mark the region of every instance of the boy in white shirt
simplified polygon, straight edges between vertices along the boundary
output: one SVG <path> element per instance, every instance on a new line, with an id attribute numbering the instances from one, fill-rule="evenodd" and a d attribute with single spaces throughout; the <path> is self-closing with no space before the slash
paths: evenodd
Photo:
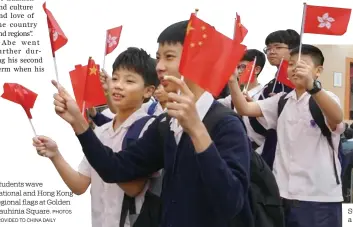
<path id="1" fill-rule="evenodd" d="M 111 104 L 120 111 L 115 115 L 113 120 L 101 126 L 96 128 L 95 132 L 97 136 L 104 145 L 110 147 L 116 152 L 121 151 L 124 138 L 133 123 L 149 115 L 141 108 L 143 101 L 151 97 L 158 82 L 157 74 L 155 69 L 156 63 L 144 50 L 136 48 L 129 48 L 118 56 L 113 65 L 113 75 L 109 85 L 109 91 L 111 99 Z M 53 163 L 63 180 L 73 193 L 79 195 L 84 193 L 91 184 L 92 227 L 114 227 L 119 226 L 122 209 L 122 205 L 125 193 L 131 197 L 135 197 L 136 209 L 136 215 L 140 212 L 144 198 L 148 185 L 147 179 L 141 179 L 130 182 L 118 184 L 109 184 L 104 182 L 97 173 L 90 165 L 84 156 L 77 172 L 69 166 L 59 152 L 56 143 L 48 137 L 39 136 L 33 139 L 33 144 L 36 148 L 39 155 L 48 157 Z M 153 119 L 151 118 L 144 126 L 140 134 L 140 138 Z M 125 218 L 125 226 L 130 226 L 129 218 Z"/>
<path id="2" fill-rule="evenodd" d="M 242 76 L 247 64 L 252 61 L 256 58 L 256 61 L 254 71 L 255 80 L 249 84 L 248 91 L 248 101 L 252 100 L 257 101 L 262 94 L 263 87 L 258 81 L 257 79 L 265 65 L 266 59 L 265 55 L 261 51 L 254 49 L 248 49 L 240 62 L 237 67 L 237 72 L 239 76 Z M 248 136 L 252 143 L 252 147 L 257 153 L 261 154 L 262 152 L 263 145 L 265 141 L 265 137 L 262 135 L 257 133 L 253 128 L 252 124 L 247 116 L 244 116 L 243 119 L 245 125 L 247 129 Z M 235 89 L 234 86 L 239 86 L 232 83 L 228 84 L 230 90 L 230 94 L 226 98 L 216 100 L 224 105 L 236 111 L 232 102 L 232 95 L 234 96 Z"/>
<path id="3" fill-rule="evenodd" d="M 288 79 L 295 85 L 295 89 L 287 94 L 280 93 L 270 98 L 255 102 L 247 102 L 239 88 L 237 88 L 234 103 L 237 110 L 241 115 L 255 117 L 264 117 L 265 121 L 264 127 L 277 129 L 278 140 L 273 169 L 285 207 L 286 227 L 340 227 L 342 223 L 341 216 L 342 187 L 340 177 L 341 168 L 338 156 L 338 149 L 340 134 L 344 132 L 343 115 L 338 97 L 332 93 L 321 88 L 321 84 L 317 79 L 323 71 L 324 56 L 317 47 L 303 44 L 299 60 L 299 47 L 291 50 L 288 71 Z M 328 140 L 323 134 L 312 113 L 313 102 L 322 114 L 324 123 L 331 133 L 332 149 Z M 236 78 L 231 83 L 237 84 Z M 285 104 L 281 109 L 279 103 Z M 280 109 L 284 110 L 279 113 Z"/>

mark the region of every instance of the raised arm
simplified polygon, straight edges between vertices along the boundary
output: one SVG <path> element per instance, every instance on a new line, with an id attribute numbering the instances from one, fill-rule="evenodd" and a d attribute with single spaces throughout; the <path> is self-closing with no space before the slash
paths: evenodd
<path id="1" fill-rule="evenodd" d="M 76 121 L 72 126 L 81 144 L 84 154 L 91 165 L 105 182 L 110 183 L 122 183 L 146 177 L 163 168 L 163 149 L 158 137 L 158 121 L 156 120 L 152 123 L 142 137 L 135 143 L 130 146 L 125 150 L 115 153 L 108 147 L 104 146 L 96 136 L 94 132 L 89 128 L 87 123 L 81 119 L 80 121 Z"/>
<path id="2" fill-rule="evenodd" d="M 231 98 L 234 106 L 238 113 L 243 116 L 256 117 L 262 117 L 263 115 L 259 105 L 255 102 L 248 102 L 240 89 L 238 82 L 236 78 L 236 75 L 232 75 L 228 83 L 230 90 Z"/>
<path id="3" fill-rule="evenodd" d="M 90 174 L 87 170 L 84 175 L 79 171 L 74 170 L 65 160 L 60 153 L 56 144 L 53 140 L 48 137 L 42 136 L 37 137 L 33 138 L 33 145 L 36 149 L 38 154 L 42 156 L 50 159 L 61 177 L 64 182 L 73 193 L 77 195 L 81 195 L 86 191 L 89 186 L 91 182 Z"/>
<path id="4" fill-rule="evenodd" d="M 82 115 L 75 101 L 63 87 L 56 82 L 52 81 L 53 85 L 58 89 L 58 93 L 54 95 L 54 100 L 55 110 L 57 114 L 71 125 L 75 132 L 82 146 L 84 154 L 91 165 L 105 182 L 110 183 L 116 183 L 127 182 L 148 176 L 162 168 L 163 168 L 163 149 L 158 136 L 158 119 L 153 122 L 149 127 L 142 138 L 125 150 L 115 153 L 108 147 L 104 146 L 96 136 L 92 129 L 90 129 L 88 124 Z"/>

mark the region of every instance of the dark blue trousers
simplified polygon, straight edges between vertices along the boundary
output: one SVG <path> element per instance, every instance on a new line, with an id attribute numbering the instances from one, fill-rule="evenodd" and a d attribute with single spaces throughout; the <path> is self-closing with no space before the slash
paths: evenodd
<path id="1" fill-rule="evenodd" d="M 286 227 L 342 227 L 342 202 L 314 202 L 291 200 L 283 199 L 283 203 L 284 207 Z"/>

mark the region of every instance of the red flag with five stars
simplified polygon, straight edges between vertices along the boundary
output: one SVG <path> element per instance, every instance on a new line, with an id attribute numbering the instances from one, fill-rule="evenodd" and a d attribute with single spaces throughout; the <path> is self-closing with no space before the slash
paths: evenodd
<path id="1" fill-rule="evenodd" d="M 287 70 L 288 70 L 288 66 L 289 62 L 286 60 L 282 60 L 282 61 L 279 67 L 277 74 L 277 81 L 281 82 L 283 84 L 293 89 L 295 88 L 294 84 L 289 80 Z"/>
<path id="2" fill-rule="evenodd" d="M 246 49 L 245 45 L 234 43 L 233 40 L 216 31 L 214 27 L 197 18 L 195 14 L 191 14 L 183 47 L 183 51 L 179 68 L 180 73 L 186 78 L 194 82 L 207 91 L 213 94 L 213 96 L 217 97 L 228 81 L 234 70 L 244 54 Z"/>
<path id="3" fill-rule="evenodd" d="M 85 89 L 87 74 L 87 66 L 77 65 L 76 65 L 74 70 L 73 70 L 69 72 L 73 90 L 76 102 L 80 108 L 80 110 L 82 113 L 84 100 Z"/>
<path id="4" fill-rule="evenodd" d="M 237 13 L 236 16 L 235 27 L 234 32 L 235 30 L 233 39 L 235 42 L 239 42 L 239 43 L 243 42 L 244 39 L 248 32 L 248 30 L 241 24 L 241 20 L 239 15 Z"/>
<path id="5" fill-rule="evenodd" d="M 255 61 L 252 61 L 247 64 L 245 69 L 241 76 L 240 76 L 239 80 L 239 84 L 245 84 L 254 82 L 256 78 L 255 71 Z"/>
<path id="6" fill-rule="evenodd" d="M 85 108 L 88 108 L 106 104 L 106 99 L 100 80 L 99 69 L 99 65 L 94 63 L 96 62 L 90 57 L 88 63 L 86 70 L 83 66 L 83 71 L 87 72 L 86 73 L 86 77 L 85 90 L 84 96 Z"/>

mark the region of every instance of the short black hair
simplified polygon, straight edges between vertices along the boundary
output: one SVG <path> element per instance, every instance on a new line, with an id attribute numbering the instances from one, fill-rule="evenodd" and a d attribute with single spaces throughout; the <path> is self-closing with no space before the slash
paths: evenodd
<path id="1" fill-rule="evenodd" d="M 255 65 L 261 67 L 261 69 L 260 74 L 264 66 L 266 61 L 266 57 L 264 53 L 256 49 L 248 49 L 245 53 L 245 54 L 242 59 L 242 61 L 249 61 L 249 62 L 254 60 L 256 56 L 256 61 Z"/>
<path id="2" fill-rule="evenodd" d="M 143 79 L 146 86 L 152 85 L 158 87 L 159 82 L 156 70 L 156 60 L 150 57 L 150 56 L 145 50 L 138 48 L 134 47 L 130 47 L 118 55 L 113 64 L 112 69 L 113 67 L 113 72 L 120 69 L 124 69 L 131 70 L 141 75 Z"/>
<path id="3" fill-rule="evenodd" d="M 307 55 L 311 57 L 316 67 L 317 66 L 323 66 L 324 62 L 324 57 L 322 51 L 317 47 L 312 45 L 306 44 L 302 44 L 301 55 Z M 291 56 L 298 54 L 299 54 L 299 47 L 295 47 L 297 48 L 292 49 L 290 53 Z"/>
<path id="4" fill-rule="evenodd" d="M 295 30 L 291 29 L 286 29 L 288 30 L 278 30 L 271 33 L 266 37 L 265 41 L 265 45 L 267 46 L 273 43 L 282 43 L 288 45 L 288 48 L 291 49 L 295 48 L 295 47 L 299 46 L 300 42 L 300 35 Z"/>
<path id="5" fill-rule="evenodd" d="M 181 21 L 173 24 L 169 26 L 161 32 L 157 40 L 157 43 L 164 45 L 165 44 L 175 44 L 179 43 L 183 46 L 189 20 L 184 20 L 186 21 Z"/>

